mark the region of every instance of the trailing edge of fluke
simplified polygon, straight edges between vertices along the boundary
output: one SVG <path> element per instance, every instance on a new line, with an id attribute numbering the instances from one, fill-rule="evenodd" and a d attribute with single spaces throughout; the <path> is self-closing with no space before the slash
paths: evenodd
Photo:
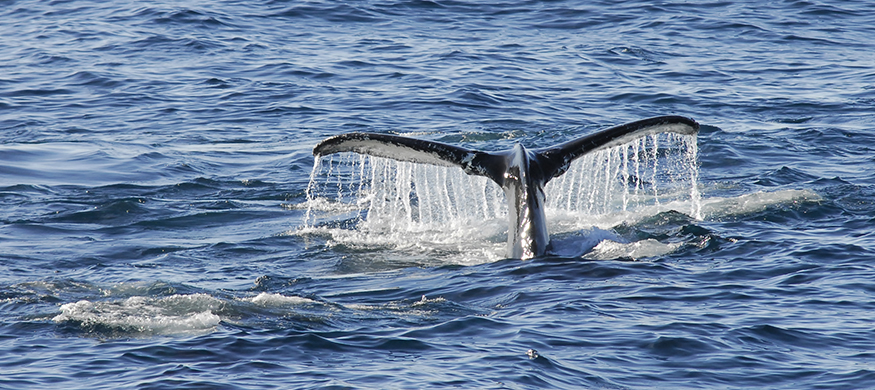
<path id="1" fill-rule="evenodd" d="M 347 133 L 327 138 L 314 147 L 313 154 L 317 157 L 342 152 L 352 152 L 408 162 L 459 167 L 469 174 L 488 177 L 504 189 L 509 205 L 508 258 L 527 259 L 545 255 L 550 246 L 545 217 L 543 188 L 550 180 L 566 172 L 571 162 L 587 153 L 620 145 L 651 134 L 671 132 L 687 135 L 698 133 L 699 123 L 689 118 L 678 116 L 660 116 L 620 125 L 552 147 L 532 149 L 527 149 L 518 143 L 511 149 L 495 152 L 477 151 L 437 142 L 379 133 Z"/>

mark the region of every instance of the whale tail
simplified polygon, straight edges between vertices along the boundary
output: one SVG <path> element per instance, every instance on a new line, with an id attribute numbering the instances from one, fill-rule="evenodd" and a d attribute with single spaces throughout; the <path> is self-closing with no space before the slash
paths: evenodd
<path id="1" fill-rule="evenodd" d="M 503 186 L 507 163 L 508 151 L 498 152 L 477 151 L 433 141 L 428 141 L 393 135 L 376 133 L 347 133 L 328 138 L 319 143 L 312 151 L 316 157 L 343 152 L 352 152 L 403 161 L 444 166 L 457 166 L 469 174 L 484 176 Z M 671 132 L 687 135 L 696 134 L 699 128 L 698 123 L 689 118 L 678 116 L 660 116 L 620 125 L 549 148 L 533 149 L 534 157 L 540 168 L 544 183 L 563 174 L 574 160 L 590 152 L 623 144 L 651 134 Z"/>
<path id="2" fill-rule="evenodd" d="M 468 174 L 484 176 L 497 183 L 504 191 L 509 205 L 508 257 L 525 259 L 544 255 L 550 246 L 544 210 L 544 186 L 552 179 L 565 173 L 573 161 L 590 152 L 620 145 L 651 134 L 670 132 L 693 136 L 700 126 L 693 119 L 677 116 L 661 116 L 620 125 L 552 147 L 528 150 L 518 143 L 513 149 L 495 152 L 484 152 L 436 142 L 378 133 L 347 133 L 325 139 L 313 149 L 314 156 L 321 156 L 342 152 L 352 152 L 408 162 L 459 167 Z"/>

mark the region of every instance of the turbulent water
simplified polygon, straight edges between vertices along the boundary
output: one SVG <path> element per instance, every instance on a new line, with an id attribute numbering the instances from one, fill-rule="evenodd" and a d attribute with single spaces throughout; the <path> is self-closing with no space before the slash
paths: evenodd
<path id="1" fill-rule="evenodd" d="M 0 1 L 0 322 L 0 388 L 718 388 L 875 388 L 875 132 L 875 13 L 868 2 L 479 2 L 444 1 L 172 2 L 8 1 Z M 635 193 L 646 183 L 670 183 L 666 177 L 633 171 L 632 150 L 660 150 L 645 144 L 583 162 L 547 187 L 553 255 L 526 261 L 504 259 L 506 224 L 503 194 L 484 179 L 441 168 L 340 156 L 316 166 L 310 150 L 322 138 L 354 130 L 400 134 L 484 150 L 549 146 L 625 122 L 666 114 L 690 116 L 703 125 L 693 145 L 696 157 L 673 192 Z M 377 172 L 392 186 L 392 197 L 370 197 Z"/>

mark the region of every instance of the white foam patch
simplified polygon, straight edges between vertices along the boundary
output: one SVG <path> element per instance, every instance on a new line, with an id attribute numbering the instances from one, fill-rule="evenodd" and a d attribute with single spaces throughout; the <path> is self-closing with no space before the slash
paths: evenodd
<path id="1" fill-rule="evenodd" d="M 423 295 L 420 300 L 413 303 L 411 307 L 416 307 L 421 306 L 438 303 L 442 303 L 446 302 L 446 299 L 442 297 L 432 298 L 428 298 L 424 295 Z"/>
<path id="2" fill-rule="evenodd" d="M 702 213 L 705 219 L 714 219 L 729 216 L 749 214 L 762 211 L 772 206 L 779 205 L 796 205 L 801 203 L 818 202 L 822 199 L 819 195 L 812 191 L 808 190 L 780 190 L 771 192 L 757 192 L 743 195 L 731 198 L 715 197 L 702 199 Z"/>
<path id="3" fill-rule="evenodd" d="M 346 304 L 342 306 L 344 307 L 353 310 L 365 311 L 376 310 L 380 308 L 380 307 L 372 305 L 360 304 Z"/>
<path id="4" fill-rule="evenodd" d="M 621 258 L 627 258 L 638 259 L 650 257 L 662 256 L 675 251 L 683 244 L 679 243 L 662 243 L 653 239 L 648 239 L 631 243 L 620 243 L 615 241 L 607 240 L 601 242 L 594 247 L 592 251 L 584 255 L 583 258 L 594 260 L 609 260 Z"/>
<path id="5" fill-rule="evenodd" d="M 280 294 L 263 292 L 254 297 L 242 299 L 245 301 L 251 302 L 257 305 L 265 307 L 283 307 L 317 303 L 316 301 L 298 296 L 288 296 Z"/>
<path id="6" fill-rule="evenodd" d="M 77 322 L 84 328 L 103 327 L 122 332 L 140 336 L 159 335 L 193 334 L 209 332 L 215 329 L 221 319 L 215 312 L 221 309 L 224 305 L 222 301 L 206 294 L 192 294 L 188 295 L 175 295 L 159 298 L 136 296 L 122 300 L 93 302 L 85 300 L 60 306 L 61 313 L 52 319 L 58 323 L 70 321 Z"/>
<path id="7" fill-rule="evenodd" d="M 414 229 L 397 230 L 389 228 L 383 229 L 373 225 L 357 229 L 348 229 L 328 227 L 306 227 L 286 233 L 292 235 L 321 235 L 330 237 L 326 244 L 329 248 L 341 246 L 354 250 L 388 250 L 412 259 L 423 256 L 441 259 L 450 264 L 473 265 L 496 261 L 504 258 L 506 247 L 506 220 L 493 219 L 485 221 L 456 222 L 445 225 L 436 224 L 428 225 L 421 225 Z"/>
<path id="8" fill-rule="evenodd" d="M 442 297 L 430 298 L 423 296 L 420 299 L 412 302 L 404 301 L 397 301 L 379 305 L 355 304 L 347 304 L 343 305 L 345 308 L 366 313 L 373 312 L 380 312 L 393 313 L 394 315 L 416 317 L 428 317 L 434 315 L 438 309 L 429 308 L 430 305 L 446 303 L 446 299 Z"/>

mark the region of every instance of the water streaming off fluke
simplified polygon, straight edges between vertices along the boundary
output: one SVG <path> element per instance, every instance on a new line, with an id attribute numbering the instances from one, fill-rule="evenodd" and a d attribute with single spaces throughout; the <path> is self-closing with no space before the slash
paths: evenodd
<path id="1" fill-rule="evenodd" d="M 307 191 L 307 210 L 304 231 L 329 233 L 333 243 L 359 247 L 416 248 L 422 250 L 477 252 L 474 257 L 483 260 L 502 259 L 507 225 L 507 201 L 500 187 L 485 177 L 468 175 L 458 168 L 419 164 L 351 153 L 340 153 L 316 159 Z M 545 188 L 548 223 L 550 233 L 560 233 L 592 228 L 608 229 L 619 223 L 628 223 L 664 211 L 673 210 L 701 219 L 700 197 L 697 185 L 698 173 L 696 136 L 667 133 L 657 133 L 611 148 L 590 153 L 574 161 L 565 174 L 550 181 Z"/>

